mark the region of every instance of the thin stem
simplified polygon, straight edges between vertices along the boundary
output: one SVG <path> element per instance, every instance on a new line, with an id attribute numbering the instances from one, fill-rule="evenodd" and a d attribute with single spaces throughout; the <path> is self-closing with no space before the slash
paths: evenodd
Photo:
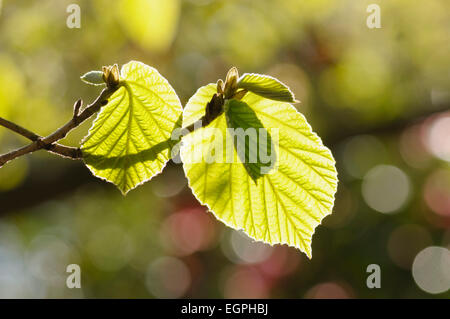
<path id="1" fill-rule="evenodd" d="M 79 101 L 75 104 L 78 108 L 71 119 L 64 125 L 48 136 L 43 138 L 38 135 L 11 122 L 0 118 L 0 125 L 1 125 L 15 132 L 32 140 L 33 143 L 0 156 L 0 167 L 9 161 L 29 153 L 42 149 L 46 149 L 61 156 L 77 159 L 82 157 L 81 150 L 78 148 L 69 147 L 56 144 L 56 142 L 63 138 L 73 129 L 78 126 L 87 119 L 100 110 L 101 107 L 107 103 L 107 99 L 119 88 L 117 87 L 105 87 L 93 103 L 89 105 L 82 111 L 78 114 L 80 103 Z"/>
<path id="2" fill-rule="evenodd" d="M 22 136 L 27 138 L 32 141 L 35 142 L 39 140 L 42 140 L 42 136 L 36 134 L 20 126 L 1 117 L 0 118 L 0 125 L 11 130 L 12 131 Z M 61 156 L 73 159 L 77 159 L 81 156 L 80 151 L 78 148 L 61 145 L 57 143 L 52 144 L 47 146 L 46 149 L 51 152 Z"/>

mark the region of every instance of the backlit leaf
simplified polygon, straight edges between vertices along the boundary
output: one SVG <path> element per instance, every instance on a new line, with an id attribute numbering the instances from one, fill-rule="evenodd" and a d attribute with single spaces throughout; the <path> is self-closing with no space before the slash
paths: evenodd
<path id="1" fill-rule="evenodd" d="M 290 104 L 266 99 L 250 92 L 240 101 L 228 101 L 225 106 L 225 112 L 204 128 L 198 129 L 183 138 L 181 149 L 184 170 L 194 195 L 213 212 L 216 217 L 230 227 L 242 230 L 254 239 L 272 244 L 281 243 L 296 247 L 311 257 L 311 242 L 313 233 L 324 217 L 332 212 L 337 184 L 337 174 L 334 160 L 331 153 L 322 143 L 319 137 L 314 133 L 304 117 Z M 249 169 L 238 155 L 235 147 L 231 146 L 233 162 L 227 162 L 230 135 L 229 126 L 254 127 L 262 126 L 269 132 L 276 156 L 270 168 L 256 176 L 249 175 Z M 183 115 L 183 126 L 189 125 L 203 116 L 206 103 L 216 91 L 216 85 L 210 84 L 199 89 L 186 105 Z M 213 153 L 217 156 L 215 161 L 204 160 Z"/>
<path id="2" fill-rule="evenodd" d="M 240 78 L 238 82 L 238 88 L 242 88 L 268 99 L 285 102 L 293 103 L 297 102 L 294 97 L 293 93 L 291 91 L 288 87 L 278 80 L 270 76 L 250 73 L 244 73 Z"/>
<path id="3" fill-rule="evenodd" d="M 130 190 L 150 179 L 161 171 L 170 157 L 170 150 L 173 143 L 170 137 L 173 130 L 180 125 L 182 108 L 179 100 L 175 92 L 168 82 L 153 68 L 142 63 L 133 61 L 122 67 L 120 78 L 121 86 L 110 98 L 108 102 L 99 113 L 82 145 L 84 161 L 94 175 L 113 183 L 125 194 Z"/>

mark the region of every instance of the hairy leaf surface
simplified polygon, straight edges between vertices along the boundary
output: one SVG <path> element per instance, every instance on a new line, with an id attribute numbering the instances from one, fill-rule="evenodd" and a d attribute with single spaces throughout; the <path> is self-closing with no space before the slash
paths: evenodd
<path id="1" fill-rule="evenodd" d="M 90 71 L 81 76 L 80 79 L 84 82 L 91 85 L 105 85 L 105 83 L 103 79 L 103 72 L 101 71 Z"/>
<path id="2" fill-rule="evenodd" d="M 99 113 L 82 145 L 84 161 L 94 175 L 113 183 L 125 194 L 130 190 L 150 179 L 161 171 L 170 157 L 170 150 L 173 143 L 170 137 L 173 130 L 181 125 L 181 104 L 175 92 L 166 79 L 159 74 L 157 70 L 140 62 L 132 61 L 122 67 L 120 78 L 121 86 L 110 98 L 108 102 Z"/>
<path id="3" fill-rule="evenodd" d="M 270 100 L 249 92 L 241 101 L 228 101 L 225 106 L 225 112 L 217 118 L 207 127 L 199 129 L 182 138 L 181 156 L 185 173 L 195 196 L 212 211 L 217 218 L 232 228 L 241 229 L 254 239 L 272 244 L 281 243 L 296 247 L 311 257 L 311 240 L 315 229 L 326 215 L 331 214 L 337 185 L 337 174 L 334 160 L 331 153 L 322 143 L 319 137 L 314 133 L 304 117 L 291 104 Z M 227 141 L 233 140 L 228 129 L 235 126 L 248 127 L 263 127 L 269 132 L 276 156 L 276 162 L 269 170 L 253 177 L 242 158 L 238 156 L 235 146 L 232 149 L 233 164 L 227 159 Z M 210 84 L 199 89 L 186 105 L 183 115 L 183 126 L 189 125 L 199 119 L 204 113 L 205 105 L 216 91 L 216 85 Z M 204 160 L 212 153 L 220 159 L 212 162 Z"/>
<path id="4" fill-rule="evenodd" d="M 292 92 L 288 87 L 278 80 L 270 76 L 258 74 L 250 73 L 246 73 L 242 75 L 238 81 L 238 88 L 242 88 L 261 96 L 266 98 L 278 101 L 294 103 L 299 101 L 296 101 Z"/>

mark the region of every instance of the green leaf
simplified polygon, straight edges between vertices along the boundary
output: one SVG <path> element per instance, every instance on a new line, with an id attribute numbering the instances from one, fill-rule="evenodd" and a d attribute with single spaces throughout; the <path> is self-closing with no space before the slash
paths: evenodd
<path id="1" fill-rule="evenodd" d="M 266 130 L 254 111 L 250 108 L 248 104 L 244 102 L 233 99 L 227 102 L 226 109 L 226 117 L 229 136 L 232 140 L 234 147 L 241 162 L 244 166 L 252 179 L 256 180 L 261 177 L 265 169 L 268 171 L 276 164 L 276 153 L 270 133 Z"/>
<path id="2" fill-rule="evenodd" d="M 170 150 L 174 143 L 171 139 L 171 134 L 174 129 L 180 126 L 182 109 L 181 104 L 175 92 L 166 79 L 161 76 L 156 69 L 139 62 L 131 61 L 122 67 L 120 78 L 120 87 L 110 98 L 107 105 L 103 107 L 99 113 L 82 145 L 82 149 L 84 161 L 94 175 L 113 183 L 125 194 L 130 190 L 147 181 L 157 174 L 161 172 L 170 157 Z"/>
<path id="3" fill-rule="evenodd" d="M 251 73 L 244 73 L 238 81 L 238 88 L 242 88 L 268 99 L 284 102 L 294 103 L 298 102 L 289 88 L 284 84 L 278 80 L 270 76 Z"/>
<path id="4" fill-rule="evenodd" d="M 225 104 L 225 112 L 207 126 L 196 130 L 182 139 L 181 154 L 184 169 L 190 186 L 198 200 L 209 208 L 217 218 L 232 228 L 241 229 L 254 239 L 272 244 L 281 243 L 296 247 L 311 257 L 311 242 L 314 231 L 324 217 L 332 212 L 337 184 L 337 174 L 334 160 L 331 153 L 322 143 L 319 137 L 314 133 L 304 117 L 290 104 L 266 99 L 250 92 L 240 101 L 231 100 Z M 257 127 L 262 126 L 272 135 L 270 145 L 274 145 L 276 163 L 267 171 L 254 178 L 232 145 L 232 160 L 230 164 L 227 151 L 231 136 L 229 128 L 237 126 L 246 127 Z M 216 91 L 216 84 L 210 84 L 199 89 L 186 105 L 183 114 L 183 126 L 189 125 L 204 115 L 205 105 Z M 216 155 L 216 161 L 205 161 L 211 153 Z"/>
<path id="5" fill-rule="evenodd" d="M 91 85 L 104 85 L 105 83 L 103 79 L 103 72 L 101 71 L 90 71 L 81 76 L 80 79 L 84 82 Z"/>

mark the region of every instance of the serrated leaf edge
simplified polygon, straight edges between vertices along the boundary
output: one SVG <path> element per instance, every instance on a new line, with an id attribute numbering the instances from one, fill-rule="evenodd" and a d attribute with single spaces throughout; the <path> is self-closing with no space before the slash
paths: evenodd
<path id="1" fill-rule="evenodd" d="M 84 164 L 89 170 L 93 176 L 99 179 L 107 182 L 111 184 L 116 188 L 119 189 L 122 195 L 125 196 L 132 190 L 133 190 L 154 178 L 156 176 L 161 174 L 164 170 L 171 158 L 169 157 L 162 167 L 160 171 L 156 173 L 149 178 L 144 180 L 137 184 L 133 187 L 124 192 L 121 188 L 117 187 L 117 185 L 103 177 L 97 175 L 89 166 L 85 161 L 83 155 L 82 160 Z M 143 65 L 152 69 L 167 82 L 167 84 L 175 93 L 178 102 L 181 107 L 180 110 L 182 113 L 183 109 L 182 104 L 180 100 L 178 95 L 167 79 L 155 68 L 139 61 L 132 60 L 127 63 L 122 65 L 120 77 L 122 81 L 124 77 L 123 72 L 124 65 L 134 62 L 135 63 Z M 87 133 L 83 138 L 80 143 L 80 149 L 83 154 L 82 146 L 85 141 L 90 134 L 95 122 L 99 117 L 101 110 L 97 112 L 96 116 L 91 125 Z M 119 87 L 116 92 L 121 89 L 121 87 L 128 91 L 127 87 L 125 85 L 119 84 Z M 108 101 L 109 104 L 109 98 Z"/>
<path id="2" fill-rule="evenodd" d="M 188 182 L 188 185 L 197 201 L 207 208 L 207 211 L 212 213 L 215 218 L 233 230 L 238 231 L 242 231 L 250 238 L 255 242 L 260 242 L 268 245 L 272 247 L 276 245 L 280 245 L 285 246 L 292 247 L 301 251 L 305 253 L 309 259 L 312 259 L 312 244 L 314 235 L 318 226 L 322 225 L 324 219 L 328 216 L 332 214 L 335 205 L 328 211 L 324 215 L 320 220 L 313 228 L 311 235 L 311 244 L 308 250 L 304 251 L 301 247 L 297 246 L 287 243 L 270 243 L 260 239 L 258 239 L 249 234 L 243 227 L 236 227 L 221 218 L 213 211 L 209 205 L 201 200 L 194 191 L 191 186 L 191 182 L 186 170 L 185 165 L 182 165 L 185 176 Z M 280 102 L 288 104 L 292 108 L 304 119 L 307 126 L 310 130 L 313 137 L 317 139 L 319 145 L 324 148 L 333 161 L 333 165 L 335 166 L 336 162 L 332 153 L 330 149 L 324 145 L 322 139 L 313 131 L 312 127 L 306 119 L 306 117 L 294 107 L 291 103 L 285 102 Z M 338 178 L 338 173 L 336 168 L 336 185 L 334 193 L 332 195 L 333 203 L 335 202 L 335 198 L 337 191 L 339 181 Z M 180 155 L 182 163 L 184 163 L 183 154 L 180 150 Z M 186 104 L 187 105 L 196 94 L 194 94 L 188 101 Z M 216 85 L 214 83 L 210 83 L 204 86 L 212 85 Z M 196 91 L 197 93 L 203 86 Z"/>

